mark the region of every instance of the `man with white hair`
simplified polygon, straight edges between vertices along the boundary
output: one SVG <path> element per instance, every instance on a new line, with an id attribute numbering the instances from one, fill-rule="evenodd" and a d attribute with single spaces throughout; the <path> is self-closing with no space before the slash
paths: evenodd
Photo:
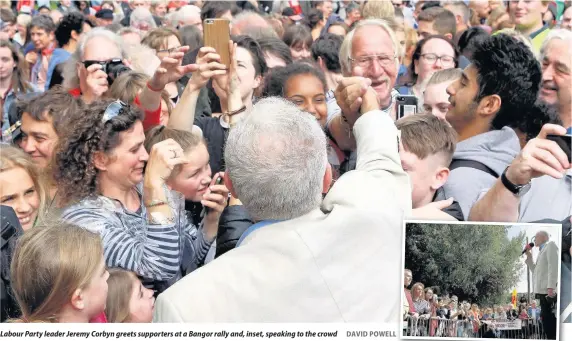
<path id="1" fill-rule="evenodd" d="M 339 178 L 330 190 L 332 174 L 327 161 L 326 137 L 316 119 L 284 99 L 266 98 L 255 104 L 249 114 L 230 131 L 225 152 L 226 167 L 225 184 L 242 203 L 256 223 L 243 234 L 236 247 L 202 268 L 185 277 L 158 297 L 155 307 L 154 322 L 359 322 L 398 323 L 401 304 L 400 285 L 401 265 L 395 256 L 401 252 L 402 220 L 411 209 L 410 185 L 399 159 L 396 127 L 388 116 L 381 113 L 374 89 L 370 87 L 363 96 L 359 112 L 348 116 L 356 138 L 358 152 L 357 169 Z M 344 87 L 348 79 L 339 81 Z"/>
<path id="2" fill-rule="evenodd" d="M 178 9 L 178 10 L 175 14 L 174 21 L 178 27 L 189 26 L 195 26 L 202 32 L 203 28 L 201 18 L 201 10 L 199 7 L 192 5 L 185 5 Z"/>
<path id="3" fill-rule="evenodd" d="M 277 37 L 276 33 L 272 27 L 263 17 L 256 13 L 252 11 L 243 11 L 234 17 L 232 22 L 231 29 L 231 35 L 247 35 L 251 37 L 256 40 L 266 37 Z"/>
<path id="4" fill-rule="evenodd" d="M 103 97 L 110 87 L 112 70 L 123 69 L 124 72 L 131 67 L 125 46 L 120 37 L 112 32 L 103 28 L 95 28 L 82 37 L 75 52 L 66 63 L 64 67 L 64 86 L 68 92 L 76 97 L 82 97 L 84 102 L 90 103 Z M 180 66 L 183 55 L 190 48 L 181 46 L 178 51 L 163 59 L 144 89 L 135 99 L 135 104 L 145 111 L 145 118 L 143 122 L 145 130 L 159 123 L 161 112 L 161 92 L 168 83 L 176 81 L 185 74 L 196 70 L 197 66 L 193 64 Z"/>
<path id="5" fill-rule="evenodd" d="M 535 298 L 539 299 L 544 330 L 548 340 L 556 340 L 556 326 L 557 320 L 554 312 L 556 309 L 557 296 L 559 260 L 560 257 L 558 247 L 554 242 L 550 240 L 548 233 L 544 231 L 538 231 L 535 237 L 535 246 L 539 248 L 539 253 L 535 264 L 533 260 L 531 248 L 527 245 L 526 256 L 526 263 L 533 276 L 533 291 L 535 294 Z"/>
<path id="6" fill-rule="evenodd" d="M 384 20 L 368 19 L 359 22 L 354 30 L 347 34 L 342 44 L 339 56 L 343 77 L 352 77 L 350 82 L 346 82 L 347 86 L 339 85 L 335 92 L 335 102 L 327 103 L 333 107 L 328 108 L 328 121 L 327 125 L 329 132 L 342 150 L 349 151 L 356 151 L 355 140 L 350 128 L 343 116 L 348 115 L 355 115 L 361 99 L 369 85 L 375 90 L 380 107 L 383 113 L 395 119 L 395 97 L 399 94 L 394 88 L 398 73 L 400 53 L 401 49 L 393 31 Z M 353 169 L 353 164 L 347 168 Z"/>

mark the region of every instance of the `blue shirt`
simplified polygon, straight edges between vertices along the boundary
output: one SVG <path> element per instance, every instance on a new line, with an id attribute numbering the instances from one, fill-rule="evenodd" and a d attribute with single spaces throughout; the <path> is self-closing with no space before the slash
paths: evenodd
<path id="1" fill-rule="evenodd" d="M 244 239 L 250 234 L 256 230 L 257 230 L 265 226 L 280 222 L 280 220 L 265 220 L 254 224 L 249 227 L 241 236 L 238 242 L 237 241 L 236 247 L 240 246 Z"/>

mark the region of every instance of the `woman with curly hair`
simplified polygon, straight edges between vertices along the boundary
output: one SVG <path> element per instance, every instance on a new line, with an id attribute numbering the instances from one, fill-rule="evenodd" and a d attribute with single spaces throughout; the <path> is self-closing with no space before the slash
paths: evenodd
<path id="1" fill-rule="evenodd" d="M 55 162 L 54 176 L 65 204 L 73 204 L 63 210 L 62 219 L 101 234 L 106 261 L 108 267 L 118 267 L 134 272 L 142 278 L 145 286 L 160 293 L 194 268 L 201 266 L 217 233 L 218 223 L 206 223 L 200 230 L 188 222 L 184 213 L 184 199 L 181 194 L 170 190 L 166 183 L 173 171 L 188 162 L 180 145 L 170 139 L 154 144 L 149 156 L 144 147 L 145 137 L 142 124 L 143 114 L 137 108 L 119 101 L 95 101 L 81 115 L 77 115 L 70 123 L 74 129 L 62 139 Z M 205 196 L 206 200 L 212 200 L 224 208 L 227 200 Z"/>

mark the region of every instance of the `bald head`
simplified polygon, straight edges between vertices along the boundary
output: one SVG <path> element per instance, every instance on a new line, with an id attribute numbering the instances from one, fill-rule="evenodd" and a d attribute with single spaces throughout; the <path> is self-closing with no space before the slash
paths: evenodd
<path id="1" fill-rule="evenodd" d="M 536 246 L 541 246 L 545 244 L 545 243 L 549 241 L 549 234 L 545 231 L 538 231 L 535 236 L 535 240 Z"/>

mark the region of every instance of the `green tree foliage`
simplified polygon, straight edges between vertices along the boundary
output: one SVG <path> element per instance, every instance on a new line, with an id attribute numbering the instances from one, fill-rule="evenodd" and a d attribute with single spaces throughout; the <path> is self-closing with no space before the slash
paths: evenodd
<path id="1" fill-rule="evenodd" d="M 405 267 L 413 271 L 413 283 L 421 282 L 427 287 L 432 287 L 442 294 L 457 295 L 460 300 L 467 300 L 481 305 L 488 304 L 506 303 L 506 293 L 512 290 L 518 282 L 520 274 L 523 270 L 519 260 L 525 238 L 524 232 L 511 240 L 507 237 L 508 226 L 442 224 L 426 223 L 428 224 L 411 223 L 406 226 Z"/>

